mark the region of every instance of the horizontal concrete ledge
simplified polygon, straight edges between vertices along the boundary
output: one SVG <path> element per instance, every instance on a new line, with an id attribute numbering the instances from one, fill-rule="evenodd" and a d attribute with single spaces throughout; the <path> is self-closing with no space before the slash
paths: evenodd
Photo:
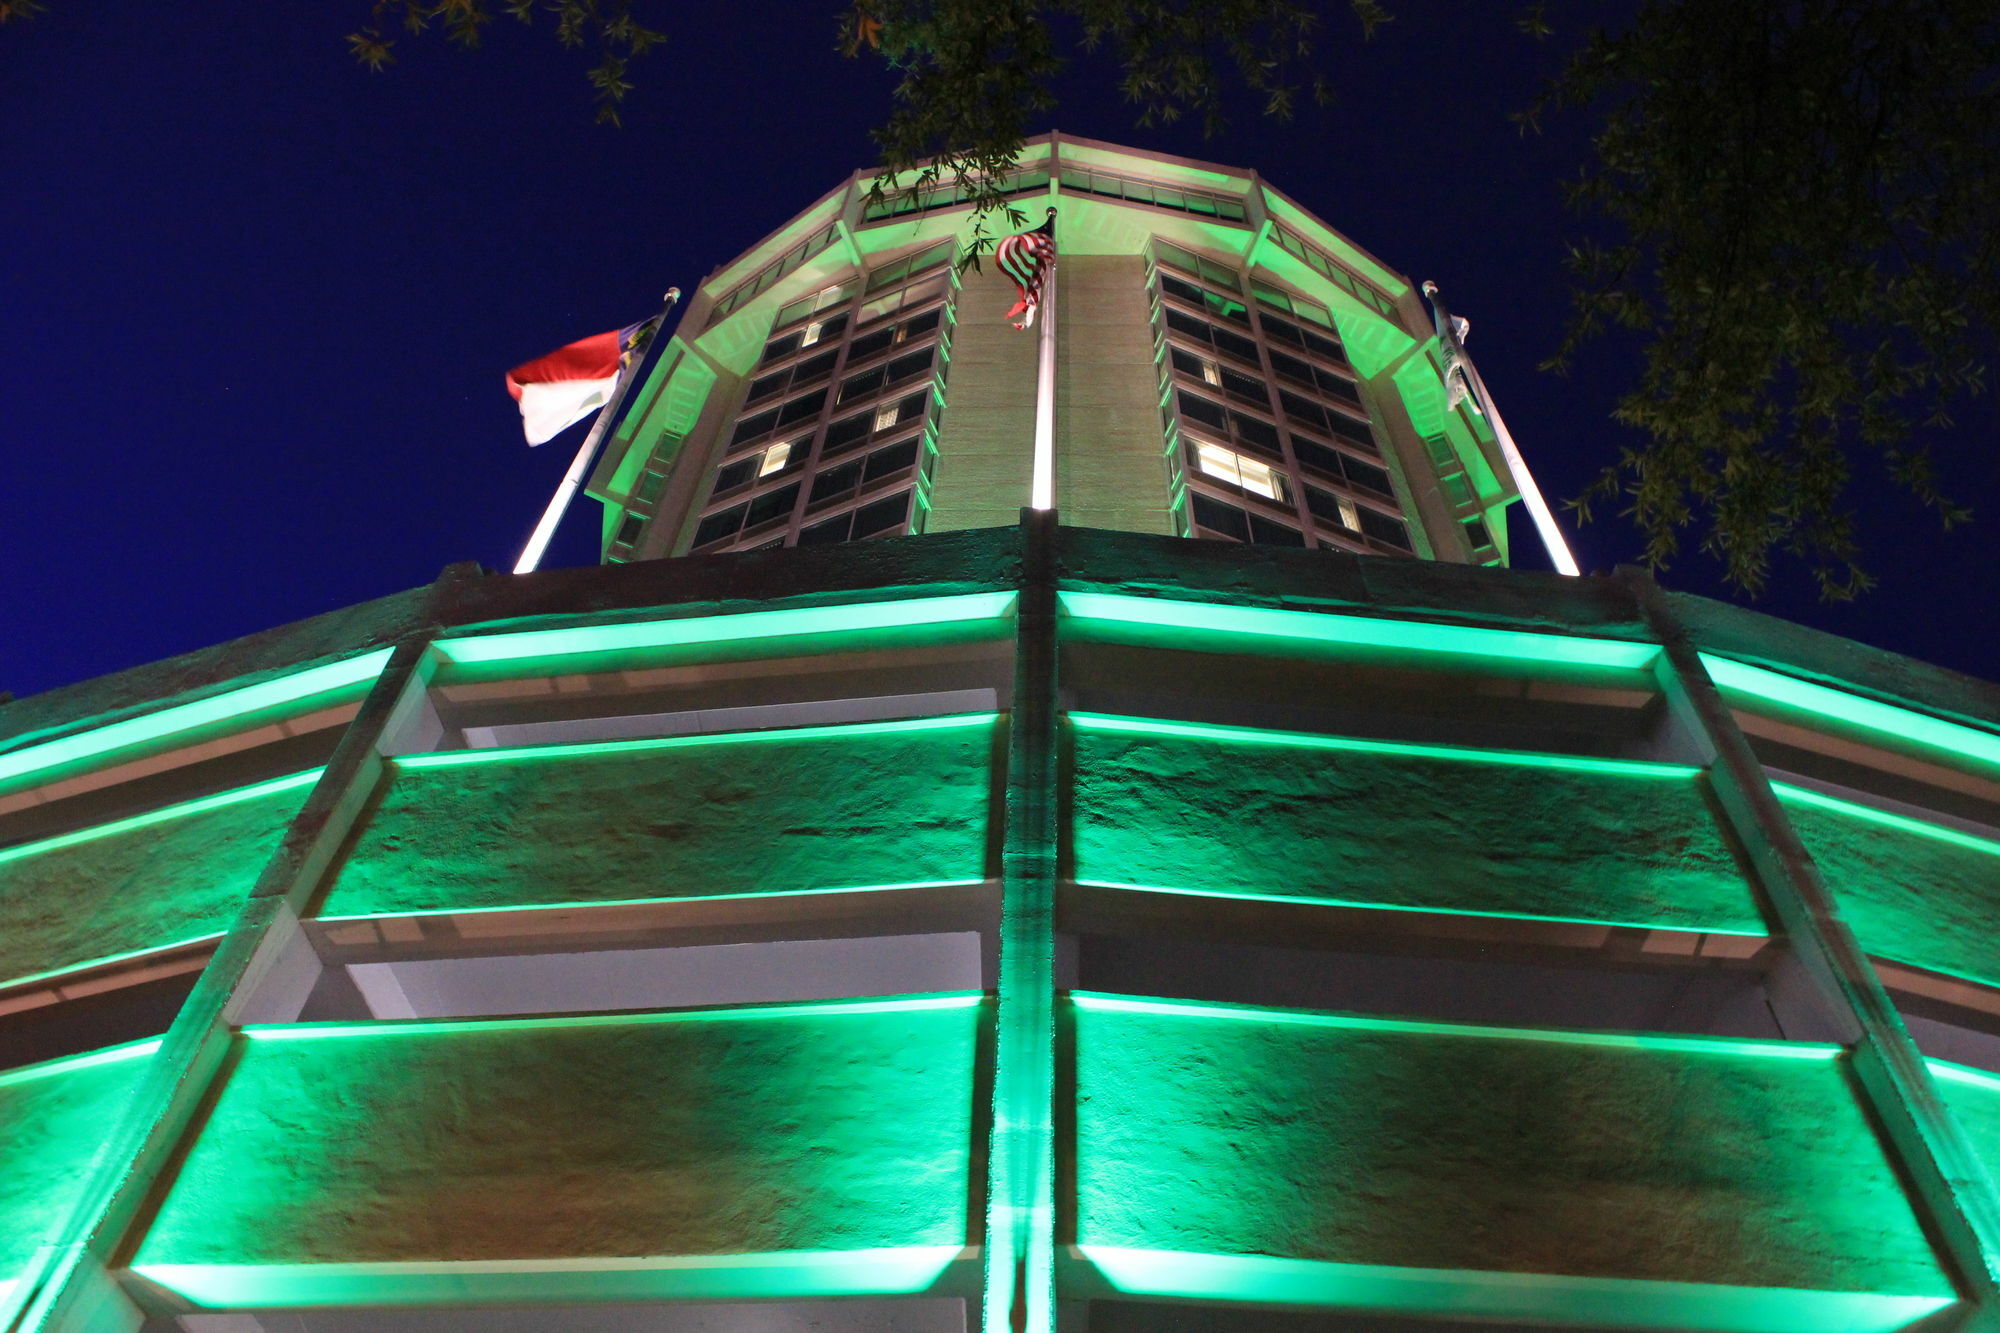
<path id="1" fill-rule="evenodd" d="M 905 1295 L 930 1291 L 958 1269 L 977 1267 L 977 1249 L 947 1245 L 837 1251 L 784 1251 L 748 1254 L 585 1259 L 275 1265 L 179 1264 L 140 1265 L 130 1275 L 157 1290 L 202 1309 L 305 1308 L 351 1306 L 647 1300 L 783 1299 L 869 1295 Z"/>
<path id="2" fill-rule="evenodd" d="M 1255 1255 L 1207 1254 L 1088 1245 L 1069 1247 L 1059 1259 L 1059 1281 L 1067 1293 L 1101 1299 L 1135 1296 L 1332 1308 L 1487 1319 L 1546 1320 L 1596 1328 L 1634 1329 L 1671 1328 L 1717 1333 L 1891 1333 L 1957 1303 L 1952 1295 L 1822 1291 L 1557 1275 L 1445 1270 L 1310 1261 Z"/>

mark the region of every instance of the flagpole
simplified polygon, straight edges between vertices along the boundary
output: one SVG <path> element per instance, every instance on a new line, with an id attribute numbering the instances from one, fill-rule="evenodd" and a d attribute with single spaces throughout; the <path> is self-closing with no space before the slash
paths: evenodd
<path id="1" fill-rule="evenodd" d="M 664 329 L 665 320 L 680 298 L 680 288 L 668 289 L 650 341 L 628 364 L 621 366 L 613 393 L 598 415 L 532 533 L 512 571 L 515 575 L 535 571 L 571 501 L 579 490 L 600 446 L 614 423 L 631 384 L 640 378 L 639 371 Z"/>
<path id="2" fill-rule="evenodd" d="M 1452 325 L 1452 318 L 1434 282 L 1425 282 L 1422 289 L 1432 302 L 1439 339 L 1455 354 L 1480 409 L 1486 414 L 1517 490 L 1532 519 L 1549 558 L 1559 573 L 1574 577 L 1581 571 L 1550 509 L 1476 367 Z"/>
<path id="3" fill-rule="evenodd" d="M 1048 511 L 1055 505 L 1054 432 L 1056 368 L 1057 258 L 1052 255 L 1043 274 L 1039 313 L 1042 322 L 1038 335 L 1038 358 L 1034 444 L 1031 484 L 1031 509 Z"/>

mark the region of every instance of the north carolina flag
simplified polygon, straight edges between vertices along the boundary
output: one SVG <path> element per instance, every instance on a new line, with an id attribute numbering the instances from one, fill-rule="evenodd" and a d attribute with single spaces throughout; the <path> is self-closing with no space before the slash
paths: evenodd
<path id="1" fill-rule="evenodd" d="M 607 402 L 614 392 L 625 357 L 640 344 L 658 321 L 653 319 L 577 341 L 513 369 L 505 376 L 508 393 L 520 405 L 526 442 L 532 446 L 545 442 Z"/>

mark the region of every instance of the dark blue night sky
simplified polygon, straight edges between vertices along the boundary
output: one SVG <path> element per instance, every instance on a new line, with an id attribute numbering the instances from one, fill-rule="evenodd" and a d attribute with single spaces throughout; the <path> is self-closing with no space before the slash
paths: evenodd
<path id="1" fill-rule="evenodd" d="M 421 41 L 380 77 L 356 68 L 343 44 L 367 0 L 218 0 L 192 7 L 53 0 L 43 19 L 0 30 L 0 338 L 0 566 L 0 687 L 25 695 L 425 582 L 456 559 L 507 568 L 572 450 L 574 434 L 531 453 L 500 381 L 506 368 L 563 342 L 644 317 L 668 284 L 688 288 L 872 157 L 866 133 L 888 107 L 888 76 L 832 53 L 834 5 L 760 0 L 662 7 L 671 43 L 641 63 L 623 131 L 593 125 L 583 57 L 503 21 L 477 54 Z M 1534 369 L 1556 341 L 1565 310 L 1558 178 L 1577 162 L 1581 125 L 1524 141 L 1506 121 L 1562 53 L 1516 35 L 1510 5 L 1414 6 L 1366 49 L 1337 22 L 1328 61 L 1343 98 L 1286 126 L 1248 121 L 1209 143 L 1195 130 L 1136 130 L 1103 68 L 1071 76 L 1052 125 L 1068 132 L 1259 169 L 1394 268 L 1437 280 L 1474 326 L 1471 348 L 1547 492 L 1570 496 L 1614 451 L 1619 433 L 1606 414 L 1628 364 L 1607 348 L 1566 381 Z M 2000 522 L 2000 454 L 1991 399 L 1962 424 L 1948 480 L 1981 509 L 1982 522 L 1948 538 L 1910 506 L 1883 510 L 1864 532 L 1882 587 L 1857 608 L 1818 607 L 1802 575 L 1773 590 L 1760 608 L 1976 674 L 2000 677 L 1992 525 Z M 1631 558 L 1637 539 L 1614 519 L 1583 529 L 1576 545 L 1587 569 Z M 550 565 L 595 561 L 597 505 L 580 505 L 551 552 Z M 1670 586 L 1719 595 L 1711 569 L 1692 559 L 1665 576 Z M 1517 514 L 1515 550 L 1533 564 L 1532 535 Z"/>

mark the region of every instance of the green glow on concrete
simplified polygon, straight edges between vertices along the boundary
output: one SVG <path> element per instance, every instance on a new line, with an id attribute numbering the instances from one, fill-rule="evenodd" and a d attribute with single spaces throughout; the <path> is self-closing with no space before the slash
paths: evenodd
<path id="1" fill-rule="evenodd" d="M 1854 818 L 1994 856 L 2000 856 L 2000 843 L 1944 826 L 1878 809 L 1869 805 L 1837 798 L 1811 789 L 1774 781 L 1771 786 L 1785 800 L 1829 810 Z"/>
<path id="2" fill-rule="evenodd" d="M 968 1243 L 976 1054 L 984 1009 L 979 996 L 949 994 L 721 1011 L 523 1020 L 312 1025 L 288 1034 L 261 1028 L 239 1044 L 236 1058 L 135 1247 L 133 1269 L 221 1301 L 250 1300 L 242 1284 L 267 1281 L 279 1292 L 344 1272 L 384 1278 L 337 1289 L 373 1301 L 547 1297 L 573 1270 L 577 1297 L 908 1290 L 926 1282 Z M 397 1291 L 397 1275 L 427 1278 Z M 507 1276 L 540 1269 L 535 1283 Z"/>
<path id="3" fill-rule="evenodd" d="M 1008 591 L 739 613 L 618 624 L 439 639 L 434 646 L 442 657 L 456 665 L 530 661 L 539 658 L 685 646 L 811 634 L 888 629 L 998 619 L 1010 613 L 1015 595 Z"/>
<path id="4" fill-rule="evenodd" d="M 177 734 L 375 679 L 387 662 L 392 650 L 385 649 L 189 703 L 165 708 L 131 719 L 0 755 L 0 784 L 170 737 Z"/>
<path id="5" fill-rule="evenodd" d="M 1660 649 L 1652 644 L 1341 614 L 1269 609 L 1099 593 L 1065 592 L 1057 596 L 1063 611 L 1076 618 L 1170 629 L 1199 630 L 1318 643 L 1392 649 L 1501 661 L 1631 669 L 1650 668 Z"/>
<path id="6" fill-rule="evenodd" d="M 836 724 L 611 741 L 434 752 L 395 757 L 391 762 L 402 769 L 430 769 L 525 760 L 559 759 L 744 743 L 836 739 L 989 726 L 999 715 L 989 712 L 873 722 Z"/>
<path id="7" fill-rule="evenodd" d="M 1073 881 L 1083 887 L 1241 901 L 1277 903 L 1338 908 L 1526 921 L 1556 924 L 1673 931 L 1767 939 L 1769 932 L 1759 929 L 1701 927 L 1697 929 L 1669 923 L 1641 921 L 1617 921 L 1599 917 L 1566 916 L 1453 907 L 1435 907 L 1313 895 L 1237 890 L 1215 890 L 1192 887 L 1165 886 L 1086 879 Z"/>
<path id="8" fill-rule="evenodd" d="M 1722 689 L 1848 725 L 1896 742 L 1912 743 L 1984 765 L 2000 767 L 2000 735 L 1940 719 L 1932 716 L 1705 653 L 1700 657 L 1713 682 Z"/>
<path id="9" fill-rule="evenodd" d="M 580 1262 L 527 1260 L 474 1262 L 286 1265 L 151 1264 L 132 1269 L 203 1309 L 416 1305 L 477 1301 L 799 1299 L 847 1296 L 918 1294 L 931 1287 L 963 1250 L 944 1245 L 692 1256 L 665 1256 Z"/>
<path id="10" fill-rule="evenodd" d="M 161 1038 L 145 1038 L 86 1053 L 53 1059 L 0 1072 L 0 1087 L 11 1086 L 44 1078 L 60 1076 L 83 1070 L 145 1057 L 156 1053 L 161 1045 Z"/>
<path id="11" fill-rule="evenodd" d="M 1673 1036 L 1662 1034 L 1500 1027 L 1385 1018 L 1314 1011 L 1143 998 L 1095 992 L 1072 992 L 1073 1003 L 1084 1011 L 1222 1020 L 1282 1026 L 1297 1026 L 1497 1040 L 1547 1042 L 1626 1049 L 1816 1061 L 1837 1060 L 1844 1051 L 1838 1044 L 1810 1042 L 1761 1042 L 1730 1038 Z"/>
<path id="12" fill-rule="evenodd" d="M 146 827 L 166 821 L 197 814 L 311 784 L 318 779 L 324 769 L 315 768 L 276 779 L 158 808 L 135 816 L 0 850 L 0 865 Z"/>
<path id="13" fill-rule="evenodd" d="M 671 902 L 710 902 L 755 899 L 777 899 L 860 893 L 890 892 L 934 888 L 970 887 L 987 883 L 981 877 L 878 884 L 837 886 L 798 890 L 757 891 L 664 898 L 659 897 L 616 900 L 592 900 L 586 905 L 593 909 L 643 906 Z M 537 911 L 576 910 L 579 904 L 571 902 L 464 908 L 438 908 L 386 913 L 366 913 L 347 915 L 318 915 L 314 919 L 329 923 L 353 921 L 445 916 L 476 915 Z"/>
<path id="14" fill-rule="evenodd" d="M 2000 1181 L 2000 1075 L 1938 1059 L 1930 1059 L 1925 1063 L 1937 1081 L 1938 1091 L 1987 1174 L 1993 1180 Z"/>
<path id="15" fill-rule="evenodd" d="M 204 934 L 157 945 L 133 949 L 114 954 L 91 958 L 61 967 L 0 980 L 0 991 L 43 982 L 89 970 L 110 966 L 219 940 L 227 932 L 213 931 Z"/>
<path id="16" fill-rule="evenodd" d="M 1694 766 L 1538 752 L 1485 749 L 1375 740 L 1314 733 L 1183 722 L 1090 713 L 1070 713 L 1071 724 L 1088 730 L 1211 740 L 1233 743 L 1271 745 L 1540 768 L 1635 777 L 1687 779 L 1702 771 Z"/>
<path id="17" fill-rule="evenodd" d="M 1939 1078 L 1980 1088 L 2000 1095 L 2000 1074 L 1974 1068 L 1932 1057 L 1926 1062 L 1932 1073 Z"/>
<path id="18" fill-rule="evenodd" d="M 1491 1319 L 1547 1320 L 1598 1327 L 1670 1327 L 1716 1333 L 1794 1333 L 1804 1327 L 1819 1333 L 1889 1333 L 1956 1302 L 1950 1297 L 1816 1291 L 1506 1272 L 1479 1272 L 1306 1261 L 1257 1255 L 1213 1254 L 1083 1245 L 1077 1249 L 1114 1289 L 1127 1294 L 1389 1311 L 1440 1312 Z"/>
<path id="19" fill-rule="evenodd" d="M 748 897 L 986 880 L 995 714 L 970 715 L 507 750 L 456 751 L 397 760 L 317 912 L 331 919 L 465 911 Z"/>
<path id="20" fill-rule="evenodd" d="M 969 1009 L 977 1007 L 983 997 L 980 992 L 954 992 L 888 998 L 742 1006 L 697 1010 L 670 1010 L 639 1014 L 619 1013 L 523 1017 L 499 1019 L 381 1020 L 364 1023 L 321 1022 L 246 1025 L 239 1030 L 254 1041 L 294 1041 L 339 1038 L 369 1038 L 390 1035 L 458 1034 L 663 1023 L 777 1020 L 829 1014 L 851 1016 Z"/>

